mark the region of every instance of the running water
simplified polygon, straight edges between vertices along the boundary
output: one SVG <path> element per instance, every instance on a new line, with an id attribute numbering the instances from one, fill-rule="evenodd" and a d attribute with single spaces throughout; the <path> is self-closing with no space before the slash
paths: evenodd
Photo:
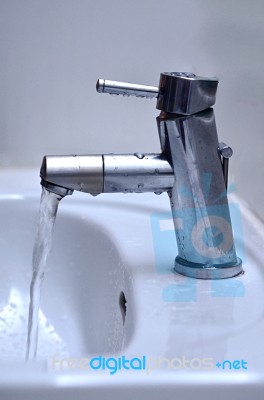
<path id="1" fill-rule="evenodd" d="M 27 342 L 26 361 L 31 360 L 35 358 L 37 353 L 38 331 L 38 320 L 42 286 L 43 282 L 47 259 L 50 253 L 51 245 L 52 231 L 56 217 L 58 206 L 62 196 L 49 192 L 43 186 L 40 204 L 39 219 L 33 252 L 32 264 L 33 272 L 30 289 L 30 300 L 28 322 L 28 333 Z"/>

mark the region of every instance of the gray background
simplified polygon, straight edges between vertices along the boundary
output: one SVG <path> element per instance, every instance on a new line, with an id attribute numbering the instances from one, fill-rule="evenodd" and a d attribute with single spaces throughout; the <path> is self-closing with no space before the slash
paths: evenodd
<path id="1" fill-rule="evenodd" d="M 246 199 L 258 214 L 264 218 L 263 201 L 264 189 L 263 180 L 264 52 L 264 2 L 260 0 L 132 0 L 0 0 L 0 166 L 40 166 L 43 154 L 54 154 L 128 152 L 159 152 L 159 144 L 155 118 L 158 113 L 154 101 L 97 94 L 94 87 L 98 77 L 102 78 L 158 85 L 160 72 L 185 70 L 206 76 L 219 76 L 220 84 L 215 109 L 219 138 L 234 147 L 235 153 L 231 161 L 230 179 L 235 183 L 238 193 Z"/>

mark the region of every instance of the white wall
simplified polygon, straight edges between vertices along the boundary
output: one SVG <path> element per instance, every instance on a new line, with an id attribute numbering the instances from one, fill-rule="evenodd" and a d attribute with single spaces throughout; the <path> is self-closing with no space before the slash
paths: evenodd
<path id="1" fill-rule="evenodd" d="M 221 82 L 215 107 L 219 138 L 233 146 L 235 154 L 231 162 L 231 179 L 235 181 L 238 190 L 264 219 L 263 205 L 264 187 L 262 183 L 264 131 L 263 123 L 264 111 L 264 2 L 255 0 L 83 0 L 0 0 L 0 166 L 40 165 L 43 154 L 99 153 L 140 151 L 145 152 L 160 151 L 155 119 L 155 101 L 132 98 L 114 97 L 96 94 L 95 85 L 97 77 L 158 85 L 160 71 L 185 70 L 206 76 L 218 76 Z"/>

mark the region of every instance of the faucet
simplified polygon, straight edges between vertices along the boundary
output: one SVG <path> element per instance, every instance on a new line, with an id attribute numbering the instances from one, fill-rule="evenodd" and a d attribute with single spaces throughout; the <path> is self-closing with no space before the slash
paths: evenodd
<path id="1" fill-rule="evenodd" d="M 233 153 L 231 148 L 223 142 L 219 143 L 216 128 L 213 106 L 215 102 L 218 83 L 217 78 L 207 78 L 184 72 L 167 72 L 160 75 L 159 87 L 134 84 L 98 79 L 96 87 L 98 92 L 119 95 L 152 98 L 157 98 L 156 108 L 161 111 L 157 121 L 161 150 L 159 154 L 149 153 L 88 155 L 44 156 L 40 172 L 41 184 L 49 191 L 65 196 L 76 190 L 96 195 L 100 193 L 138 193 L 153 192 L 158 195 L 166 191 L 169 196 L 178 249 L 174 267 L 176 272 L 189 277 L 201 279 L 218 279 L 235 277 L 242 272 L 242 260 L 237 257 L 234 242 L 227 195 L 228 162 Z"/>

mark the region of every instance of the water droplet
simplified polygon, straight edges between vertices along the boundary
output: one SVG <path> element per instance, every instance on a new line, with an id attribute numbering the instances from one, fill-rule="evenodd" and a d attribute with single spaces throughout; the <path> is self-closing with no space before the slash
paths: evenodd
<path id="1" fill-rule="evenodd" d="M 159 169 L 156 168 L 155 170 L 155 174 L 158 175 L 159 175 Z"/>
<path id="2" fill-rule="evenodd" d="M 138 185 L 138 189 L 141 190 L 144 188 L 144 184 L 143 183 L 139 183 Z"/>
<path id="3" fill-rule="evenodd" d="M 133 154 L 137 157 L 137 158 L 142 159 L 145 157 L 145 154 L 139 153 L 137 152 Z"/>
<path id="4" fill-rule="evenodd" d="M 89 193 L 94 197 L 95 197 L 99 195 L 101 193 Z"/>
<path id="5" fill-rule="evenodd" d="M 163 194 L 162 193 L 162 191 L 155 191 L 154 194 L 159 195 Z"/>

